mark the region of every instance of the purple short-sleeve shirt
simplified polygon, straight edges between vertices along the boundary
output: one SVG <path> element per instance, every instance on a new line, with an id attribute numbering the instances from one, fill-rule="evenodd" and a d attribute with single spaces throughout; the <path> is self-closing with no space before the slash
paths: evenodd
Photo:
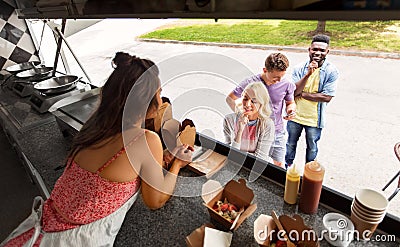
<path id="1" fill-rule="evenodd" d="M 244 80 L 232 91 L 235 96 L 240 97 L 245 87 L 249 84 L 255 82 L 263 82 L 267 89 L 271 100 L 270 104 L 272 112 L 271 117 L 275 124 L 275 132 L 282 132 L 283 128 L 283 123 L 282 112 L 285 101 L 294 101 L 294 96 L 295 84 L 291 82 L 288 78 L 285 77 L 280 81 L 276 83 L 269 86 L 265 83 L 261 77 L 261 73 L 248 78 Z"/>

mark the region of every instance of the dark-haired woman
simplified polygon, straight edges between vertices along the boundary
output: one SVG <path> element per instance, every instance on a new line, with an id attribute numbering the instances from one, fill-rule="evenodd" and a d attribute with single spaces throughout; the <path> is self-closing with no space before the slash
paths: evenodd
<path id="1" fill-rule="evenodd" d="M 143 129 L 145 119 L 156 113 L 161 102 L 160 94 L 161 90 L 158 75 L 158 69 L 152 61 L 132 56 L 126 53 L 118 52 L 113 60 L 114 70 L 103 87 L 99 106 L 74 139 L 65 170 L 61 177 L 57 181 L 49 199 L 44 202 L 35 197 L 35 203 L 40 204 L 39 209 L 28 217 L 1 245 L 14 246 L 112 246 L 116 236 L 127 212 L 137 198 L 140 189 L 144 203 L 151 209 L 156 209 L 162 207 L 172 194 L 176 183 L 176 178 L 179 170 L 191 160 L 192 149 L 186 145 L 174 149 L 175 158 L 168 173 L 164 177 L 161 165 L 163 157 L 163 151 L 160 139 L 156 133 Z"/>

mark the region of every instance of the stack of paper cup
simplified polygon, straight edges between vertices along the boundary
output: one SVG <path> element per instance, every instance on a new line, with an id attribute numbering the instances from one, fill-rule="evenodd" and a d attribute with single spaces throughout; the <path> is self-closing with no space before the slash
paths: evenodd
<path id="1" fill-rule="evenodd" d="M 360 189 L 356 194 L 351 207 L 351 219 L 355 227 L 355 229 L 358 233 L 358 239 L 369 239 L 379 224 L 385 218 L 386 210 L 388 205 L 388 201 L 383 194 L 377 191 L 370 189 Z"/>

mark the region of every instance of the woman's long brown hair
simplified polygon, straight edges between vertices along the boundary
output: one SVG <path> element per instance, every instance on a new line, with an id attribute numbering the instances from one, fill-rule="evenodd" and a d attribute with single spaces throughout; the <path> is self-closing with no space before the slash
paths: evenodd
<path id="1" fill-rule="evenodd" d="M 103 87 L 101 91 L 101 99 L 98 107 L 74 138 L 68 158 L 72 161 L 76 154 L 80 151 L 86 148 L 91 147 L 104 141 L 109 140 L 117 134 L 122 132 L 122 122 L 124 117 L 124 125 L 127 118 L 131 124 L 144 120 L 147 110 L 153 107 L 158 107 L 155 94 L 160 86 L 160 82 L 158 78 L 159 71 L 156 65 L 152 61 L 127 54 L 128 53 L 118 52 L 112 61 L 115 68 Z M 123 116 L 126 103 L 133 104 L 132 109 L 127 117 Z M 134 93 L 135 97 L 130 96 L 131 88 Z M 129 103 L 127 101 L 129 95 Z"/>

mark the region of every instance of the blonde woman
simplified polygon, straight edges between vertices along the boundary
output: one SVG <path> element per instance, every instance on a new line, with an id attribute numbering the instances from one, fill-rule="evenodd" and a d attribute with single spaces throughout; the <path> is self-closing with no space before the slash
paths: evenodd
<path id="1" fill-rule="evenodd" d="M 261 81 L 247 85 L 242 94 L 241 101 L 236 108 L 235 113 L 230 114 L 225 117 L 223 125 L 224 127 L 225 142 L 233 147 L 246 152 L 252 153 L 258 158 L 270 161 L 269 155 L 271 146 L 274 140 L 274 123 L 271 118 L 270 98 L 267 90 Z"/>

